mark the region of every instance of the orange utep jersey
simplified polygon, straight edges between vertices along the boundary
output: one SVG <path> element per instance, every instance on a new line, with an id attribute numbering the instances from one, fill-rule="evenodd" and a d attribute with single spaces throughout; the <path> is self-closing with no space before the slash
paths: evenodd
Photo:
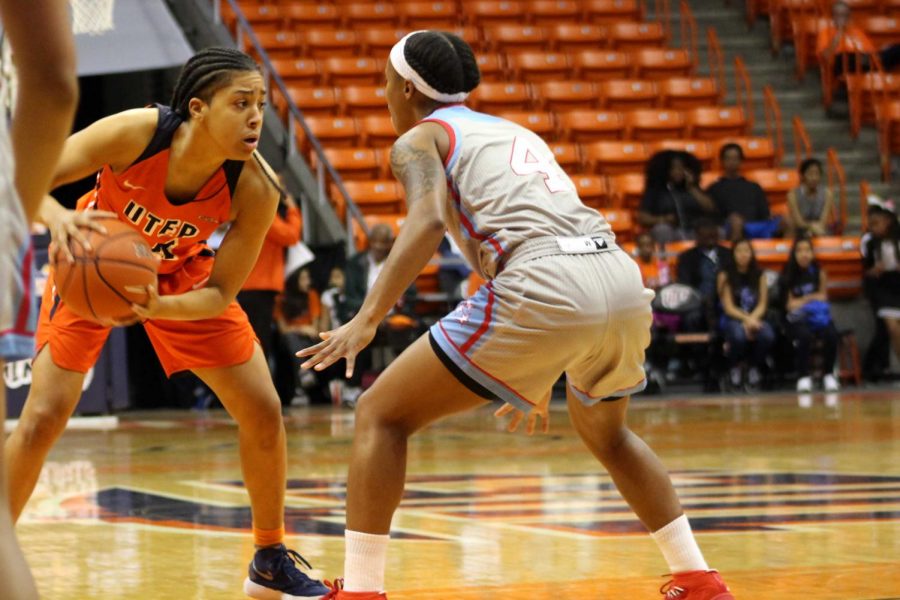
<path id="1" fill-rule="evenodd" d="M 145 239 L 160 260 L 159 273 L 165 275 L 181 269 L 188 260 L 202 253 L 211 254 L 205 242 L 218 227 L 229 219 L 232 195 L 244 164 L 240 161 L 226 161 L 207 181 L 192 200 L 184 202 L 171 201 L 165 194 L 165 186 L 168 169 L 172 137 L 182 121 L 169 107 L 158 105 L 159 119 L 155 134 L 141 156 L 120 174 L 114 173 L 108 164 L 104 166 L 98 176 L 97 186 L 79 201 L 79 208 L 87 207 L 115 212 L 120 220 L 133 226 Z"/>

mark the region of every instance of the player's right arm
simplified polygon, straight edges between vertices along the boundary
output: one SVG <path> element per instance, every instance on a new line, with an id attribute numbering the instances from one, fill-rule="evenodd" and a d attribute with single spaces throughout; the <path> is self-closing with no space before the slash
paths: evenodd
<path id="1" fill-rule="evenodd" d="M 115 171 L 124 170 L 140 156 L 152 137 L 157 125 L 158 113 L 157 109 L 134 109 L 115 114 L 100 120 L 69 137 L 66 141 L 51 183 L 53 188 L 84 178 L 108 165 Z M 64 252 L 69 260 L 73 260 L 68 249 L 68 238 L 73 237 L 87 247 L 87 242 L 77 229 L 83 226 L 103 230 L 91 220 L 100 217 L 116 217 L 113 213 L 102 211 L 69 211 L 51 196 L 46 196 L 37 218 L 49 228 L 54 241 Z"/>
<path id="2" fill-rule="evenodd" d="M 63 143 L 71 128 L 78 97 L 74 44 L 67 4 L 64 0 L 0 0 L 0 17 L 13 50 L 18 82 L 16 105 L 11 127 L 11 135 L 15 158 L 15 182 L 27 219 L 33 220 L 45 195 L 50 188 L 50 181 Z"/>

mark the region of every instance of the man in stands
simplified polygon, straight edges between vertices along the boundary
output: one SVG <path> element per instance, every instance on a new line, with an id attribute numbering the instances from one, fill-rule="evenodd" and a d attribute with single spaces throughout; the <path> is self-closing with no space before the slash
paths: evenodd
<path id="1" fill-rule="evenodd" d="M 719 155 L 724 174 L 707 189 L 707 193 L 713 200 L 725 225 L 727 237 L 732 240 L 743 238 L 770 238 L 781 232 L 781 218 L 772 218 L 765 192 L 758 184 L 743 177 L 740 172 L 744 155 L 742 147 L 735 143 L 729 143 L 722 146 Z"/>

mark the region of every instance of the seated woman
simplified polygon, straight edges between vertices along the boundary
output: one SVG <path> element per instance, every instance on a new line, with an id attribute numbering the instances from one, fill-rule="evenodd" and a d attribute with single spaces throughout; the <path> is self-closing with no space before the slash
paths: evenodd
<path id="1" fill-rule="evenodd" d="M 787 197 L 789 213 L 788 218 L 789 233 L 796 237 L 820 236 L 829 234 L 829 226 L 832 219 L 834 204 L 832 193 L 822 181 L 824 170 L 821 162 L 814 158 L 808 158 L 801 163 L 799 170 L 801 181 L 799 186 L 789 192 Z"/>
<path id="2" fill-rule="evenodd" d="M 674 240 L 693 239 L 694 233 L 694 221 L 702 215 L 715 216 L 717 209 L 711 198 L 699 188 L 700 174 L 700 161 L 688 152 L 667 150 L 655 154 L 647 163 L 646 172 L 645 191 L 638 210 L 637 219 L 641 226 L 650 230 L 654 240 L 663 244 Z"/>
<path id="3" fill-rule="evenodd" d="M 729 368 L 729 382 L 733 388 L 741 388 L 743 383 L 743 364 L 749 353 L 750 357 L 747 373 L 747 387 L 757 389 L 761 381 L 761 372 L 775 340 L 774 330 L 764 318 L 768 307 L 768 289 L 765 276 L 757 264 L 753 248 L 749 240 L 741 238 L 732 245 L 732 260 L 718 276 L 718 289 L 724 314 L 720 320 L 720 330 L 726 342 L 726 357 Z"/>
<path id="4" fill-rule="evenodd" d="M 810 366 L 813 342 L 820 339 L 824 375 L 823 386 L 826 391 L 838 391 L 839 384 L 832 372 L 835 361 L 839 336 L 832 320 L 826 294 L 826 275 L 816 262 L 811 239 L 799 237 L 794 243 L 789 260 L 781 276 L 781 288 L 786 292 L 786 307 L 787 335 L 794 346 L 798 375 L 797 392 L 809 392 L 813 389 Z"/>
<path id="5" fill-rule="evenodd" d="M 327 329 L 323 327 L 321 304 L 318 292 L 312 288 L 312 281 L 309 269 L 304 267 L 295 270 L 286 279 L 284 293 L 277 299 L 275 313 L 276 322 L 283 344 L 284 350 L 289 355 L 315 344 L 318 340 L 318 333 Z M 309 397 L 303 397 L 319 385 L 318 379 L 312 371 L 298 371 L 296 366 L 291 370 L 295 393 L 301 403 L 308 403 Z"/>

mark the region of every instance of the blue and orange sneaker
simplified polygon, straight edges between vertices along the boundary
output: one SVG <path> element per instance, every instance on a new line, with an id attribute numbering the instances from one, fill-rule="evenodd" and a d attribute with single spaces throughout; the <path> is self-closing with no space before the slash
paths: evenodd
<path id="1" fill-rule="evenodd" d="M 300 554 L 282 545 L 258 549 L 248 568 L 249 575 L 244 584 L 244 594 L 258 600 L 301 600 L 320 599 L 331 591 L 319 581 L 312 579 L 300 571 L 296 565 L 301 565 L 308 569 L 313 568 Z"/>
<path id="2" fill-rule="evenodd" d="M 386 594 L 382 592 L 350 592 L 343 590 L 343 579 L 337 579 L 333 582 L 325 582 L 330 590 L 328 595 L 324 596 L 322 600 L 388 600 Z"/>
<path id="3" fill-rule="evenodd" d="M 669 581 L 659 589 L 665 600 L 736 600 L 717 571 L 713 570 L 703 571 L 699 570 L 672 574 L 673 579 Z"/>

